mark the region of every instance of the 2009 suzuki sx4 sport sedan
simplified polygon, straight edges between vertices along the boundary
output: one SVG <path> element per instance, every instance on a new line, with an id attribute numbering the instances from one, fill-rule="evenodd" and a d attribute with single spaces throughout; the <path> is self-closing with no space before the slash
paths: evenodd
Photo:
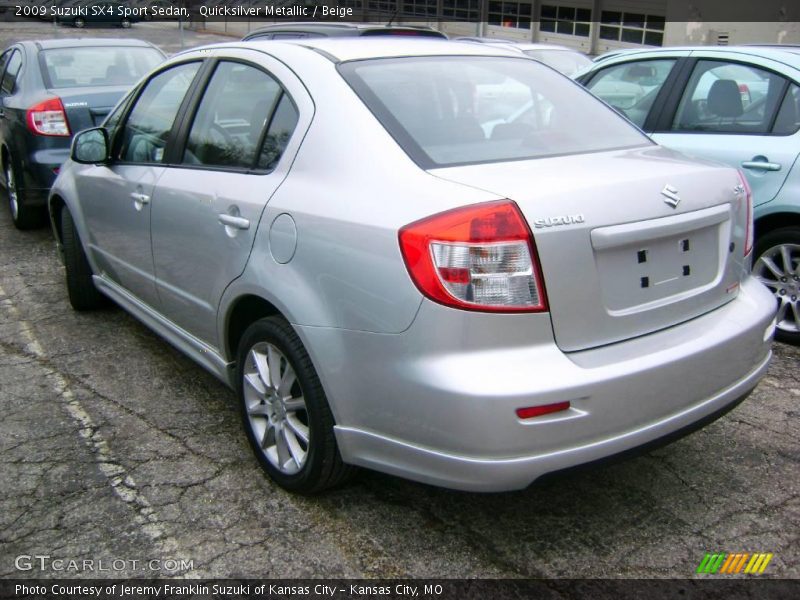
<path id="1" fill-rule="evenodd" d="M 64 257 L 69 298 L 76 310 L 92 309 L 108 296 L 237 391 L 244 427 L 258 460 L 277 483 L 290 490 L 312 493 L 342 482 L 358 465 L 449 488 L 490 491 L 524 488 L 540 476 L 675 437 L 718 417 L 750 393 L 768 367 L 776 307 L 772 295 L 749 275 L 752 242 L 750 194 L 744 179 L 732 168 L 694 161 L 656 145 L 609 107 L 546 65 L 482 45 L 395 38 L 233 42 L 178 54 L 150 73 L 109 116 L 102 127 L 80 133 L 48 199 L 51 218 Z"/>

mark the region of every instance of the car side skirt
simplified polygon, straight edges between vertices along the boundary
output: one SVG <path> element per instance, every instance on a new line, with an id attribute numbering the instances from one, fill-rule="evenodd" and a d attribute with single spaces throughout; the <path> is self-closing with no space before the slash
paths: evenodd
<path id="1" fill-rule="evenodd" d="M 109 297 L 144 324 L 167 341 L 177 349 L 186 355 L 219 379 L 229 387 L 233 388 L 232 371 L 232 363 L 228 363 L 217 351 L 181 328 L 146 304 L 137 299 L 116 283 L 106 277 L 94 275 L 93 280 L 98 290 Z"/>

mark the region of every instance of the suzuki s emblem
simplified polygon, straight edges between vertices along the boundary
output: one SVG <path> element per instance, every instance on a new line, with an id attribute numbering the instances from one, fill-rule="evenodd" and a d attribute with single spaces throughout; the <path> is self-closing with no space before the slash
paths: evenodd
<path id="1" fill-rule="evenodd" d="M 661 192 L 662 196 L 664 196 L 664 202 L 671 206 L 672 208 L 676 208 L 680 202 L 680 198 L 678 195 L 677 189 L 669 185 L 665 185 L 665 186 Z"/>

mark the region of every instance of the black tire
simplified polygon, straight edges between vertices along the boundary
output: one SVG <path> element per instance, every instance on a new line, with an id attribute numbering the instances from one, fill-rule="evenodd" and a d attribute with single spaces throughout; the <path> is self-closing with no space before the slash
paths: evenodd
<path id="1" fill-rule="evenodd" d="M 92 279 L 92 271 L 87 259 L 72 217 L 68 209 L 64 208 L 61 214 L 61 229 L 68 296 L 71 306 L 77 311 L 86 311 L 99 308 L 107 304 L 106 298 L 96 288 Z"/>
<path id="2" fill-rule="evenodd" d="M 778 303 L 785 302 L 790 304 L 787 309 L 788 319 L 779 322 L 776 331 L 775 338 L 779 341 L 795 345 L 800 345 L 800 320 L 793 316 L 792 303 L 799 314 L 800 312 L 800 227 L 786 227 L 771 231 L 757 239 L 754 250 L 753 272 L 762 280 L 769 280 L 767 287 L 775 296 Z M 785 283 L 771 271 L 763 266 L 760 258 L 766 255 L 772 255 L 777 269 L 785 271 Z M 782 257 L 777 258 L 775 253 L 783 246 L 790 252 L 790 265 L 784 265 Z"/>
<path id="3" fill-rule="evenodd" d="M 354 474 L 356 469 L 342 461 L 333 430 L 334 422 L 323 388 L 309 357 L 302 343 L 289 323 L 277 316 L 262 319 L 252 324 L 245 332 L 240 342 L 237 357 L 237 392 L 241 417 L 248 440 L 255 455 L 264 470 L 279 485 L 289 491 L 304 494 L 314 494 L 342 484 Z M 274 465 L 267 456 L 267 450 L 262 448 L 260 438 L 248 412 L 248 404 L 260 394 L 253 389 L 248 389 L 248 398 L 245 394 L 245 373 L 254 366 L 251 351 L 270 344 L 282 354 L 280 361 L 282 373 L 290 365 L 297 378 L 292 388 L 294 396 L 299 393 L 305 402 L 305 408 L 292 414 L 304 421 L 308 428 L 308 438 L 304 463 L 295 474 L 287 474 Z M 256 419 L 262 419 L 266 428 L 268 417 L 259 414 Z M 267 408 L 265 399 L 259 403 Z"/>
<path id="4" fill-rule="evenodd" d="M 4 165 L 4 176 L 6 183 L 6 189 L 10 212 L 14 226 L 20 230 L 28 230 L 42 227 L 45 223 L 46 212 L 44 207 L 36 206 L 30 206 L 26 203 L 24 190 L 20 185 L 19 171 L 16 167 L 12 156 L 8 155 Z"/>

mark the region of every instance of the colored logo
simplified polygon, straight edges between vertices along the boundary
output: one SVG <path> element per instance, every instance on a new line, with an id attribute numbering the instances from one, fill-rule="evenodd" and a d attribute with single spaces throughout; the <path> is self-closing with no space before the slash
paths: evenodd
<path id="1" fill-rule="evenodd" d="M 773 553 L 706 553 L 703 559 L 697 568 L 696 573 L 701 574 L 737 574 L 741 573 L 754 575 L 764 573 L 767 566 L 773 557 Z"/>

